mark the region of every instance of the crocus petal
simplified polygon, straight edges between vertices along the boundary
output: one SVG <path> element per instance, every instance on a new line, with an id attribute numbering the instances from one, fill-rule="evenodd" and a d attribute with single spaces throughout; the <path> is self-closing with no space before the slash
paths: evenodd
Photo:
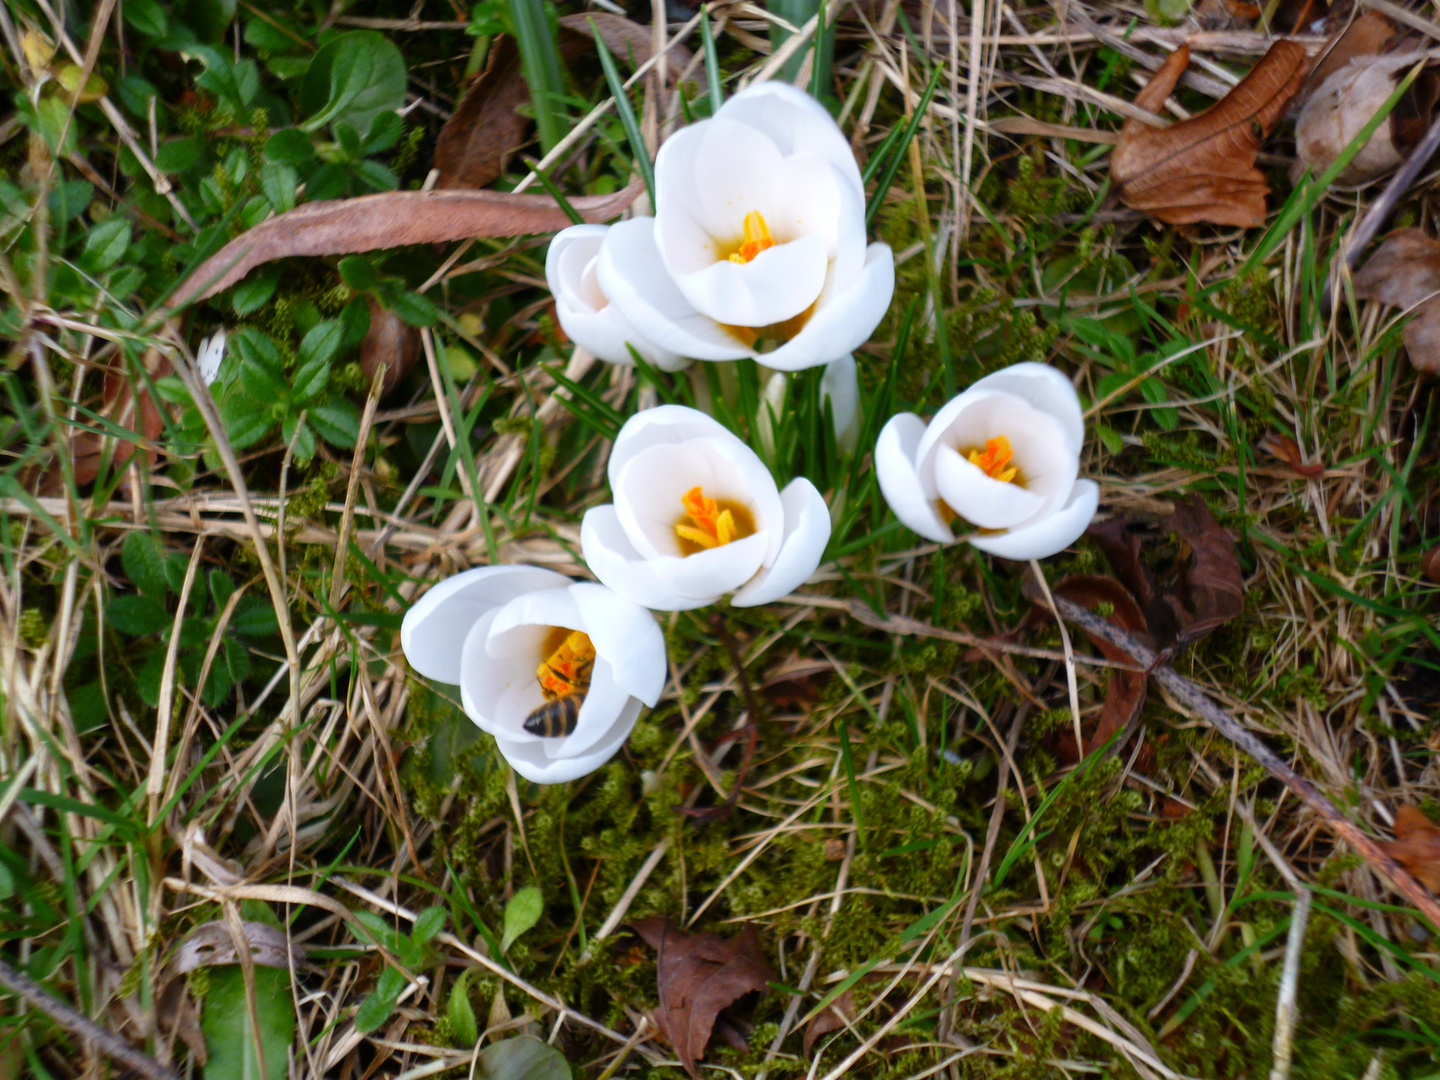
<path id="1" fill-rule="evenodd" d="M 606 735 L 586 753 L 567 757 L 552 757 L 547 754 L 544 740 L 524 741 L 504 736 L 496 736 L 497 748 L 519 775 L 532 782 L 540 784 L 557 784 L 580 778 L 592 772 L 613 757 L 631 733 L 639 714 L 642 702 L 633 698 L 616 718 Z"/>
<path id="2" fill-rule="evenodd" d="M 402 648 L 409 663 L 422 676 L 441 682 L 455 684 L 461 681 L 462 653 L 467 633 L 483 615 L 528 592 L 557 589 L 572 584 L 569 579 L 555 572 L 534 567 L 506 565 L 476 568 L 453 576 L 438 583 L 407 611 L 402 622 L 401 635 Z"/>
<path id="3" fill-rule="evenodd" d="M 657 577 L 676 593 L 690 601 L 683 605 L 685 609 L 714 602 L 726 593 L 736 590 L 752 579 L 762 566 L 769 547 L 773 546 L 779 551 L 779 540 L 784 538 L 779 527 L 705 551 L 682 557 L 661 557 L 649 560 L 649 565 Z M 771 545 L 772 534 L 778 542 Z"/>
<path id="4" fill-rule="evenodd" d="M 734 436 L 731 432 L 711 416 L 696 409 L 678 405 L 660 405 L 634 414 L 625 422 L 615 440 L 608 463 L 607 476 L 612 487 L 624 465 L 637 453 L 651 446 L 663 443 L 679 443 L 693 438 Z"/>
<path id="5" fill-rule="evenodd" d="M 226 331 L 222 328 L 203 341 L 196 353 L 196 366 L 205 384 L 210 386 L 218 379 L 221 365 L 225 355 L 226 339 Z"/>
<path id="6" fill-rule="evenodd" d="M 1014 560 L 1040 559 L 1058 553 L 1073 544 L 1084 532 L 1097 510 L 1099 489 L 1095 482 L 1083 479 L 1077 481 L 1069 499 L 1061 509 L 1028 526 L 998 534 L 969 537 L 969 541 L 977 548 L 999 557 Z"/>
<path id="7" fill-rule="evenodd" d="M 718 245 L 739 242 L 743 235 L 743 219 L 752 209 L 764 213 L 769 207 L 783 159 L 772 140 L 748 125 L 718 119 L 686 126 L 664 142 L 657 154 L 655 172 L 657 207 L 655 232 L 657 245 L 667 269 L 676 277 L 699 270 L 728 255 Z"/>
<path id="8" fill-rule="evenodd" d="M 863 192 L 860 172 L 849 142 L 824 107 L 812 97 L 797 88 L 781 82 L 768 81 L 752 85 L 728 100 L 717 113 L 716 119 L 733 120 L 758 129 L 769 137 L 783 155 L 812 154 L 822 157 L 838 169 L 855 190 Z"/>
<path id="9" fill-rule="evenodd" d="M 616 685 L 653 707 L 662 692 L 667 672 L 665 639 L 653 614 L 603 586 L 584 582 L 571 586 L 569 591 L 579 612 L 583 630 L 589 635 L 598 655 L 610 665 Z"/>
<path id="10" fill-rule="evenodd" d="M 682 499 L 694 486 L 701 486 L 706 497 L 733 502 L 748 509 L 754 520 L 756 534 L 771 533 L 780 519 L 781 509 L 776 483 L 757 455 L 732 434 L 689 440 L 682 443 L 654 445 L 631 457 L 612 483 L 619 520 L 632 544 L 644 558 L 684 555 L 674 528 L 685 514 Z M 763 557 L 771 562 L 780 542 L 777 534 Z"/>
<path id="11" fill-rule="evenodd" d="M 603 225 L 584 224 L 570 227 L 557 234 L 550 244 L 546 260 L 546 279 L 555 300 L 557 318 L 566 334 L 571 340 L 603 361 L 625 365 L 633 364 L 631 346 L 647 362 L 664 370 L 679 370 L 688 365 L 689 360 L 652 345 L 626 323 L 618 308 L 609 303 L 598 283 L 595 264 L 610 227 Z"/>
<path id="12" fill-rule="evenodd" d="M 821 394 L 822 402 L 829 400 L 838 445 L 845 453 L 852 453 L 857 447 L 861 431 L 862 419 L 860 408 L 857 365 L 853 352 L 827 364 L 821 379 Z"/>
<path id="13" fill-rule="evenodd" d="M 634 549 L 620 524 L 614 505 L 605 505 L 589 509 L 582 520 L 581 545 L 586 565 L 601 583 L 637 604 L 650 609 L 668 611 L 689 610 L 713 602 L 709 599 L 683 596 L 657 574 L 653 561 L 645 559 Z"/>
<path id="14" fill-rule="evenodd" d="M 800 332 L 782 346 L 759 357 L 765 365 L 778 370 L 795 371 L 824 364 L 845 353 L 852 352 L 868 339 L 880 322 L 889 306 L 894 290 L 894 261 L 892 252 L 888 245 L 876 242 L 867 247 L 864 267 L 851 288 L 828 298 L 821 303 Z"/>
<path id="15" fill-rule="evenodd" d="M 462 706 L 468 717 L 481 729 L 492 735 L 509 737 L 522 742 L 541 738 L 523 730 L 523 722 L 530 711 L 542 704 L 543 696 L 536 678 L 533 657 L 494 657 L 488 652 L 489 637 L 496 613 L 492 611 L 482 618 L 464 639 L 460 684 Z"/>
<path id="16" fill-rule="evenodd" d="M 936 503 L 937 494 L 926 486 L 916 467 L 916 453 L 926 430 L 924 420 L 912 413 L 900 413 L 890 419 L 880 433 L 875 450 L 874 459 L 877 478 L 883 495 L 898 519 L 911 530 L 928 539 L 942 544 L 954 541 L 953 532 L 940 515 Z"/>
<path id="17" fill-rule="evenodd" d="M 676 285 L 695 309 L 720 323 L 739 326 L 762 327 L 787 321 L 815 303 L 825 283 L 829 262 L 823 239 L 807 236 L 765 250 L 748 263 L 738 264 L 722 259 L 694 272 L 676 275 Z"/>
<path id="18" fill-rule="evenodd" d="M 997 390 L 1020 397 L 1036 409 L 1054 418 L 1064 430 L 1073 453 L 1078 454 L 1083 443 L 1084 429 L 1083 410 L 1072 382 L 1059 370 L 1047 364 L 1035 362 L 1022 362 L 985 376 L 972 385 L 972 390 Z"/>
<path id="19" fill-rule="evenodd" d="M 685 297 L 665 267 L 654 238 L 654 218 L 636 218 L 613 225 L 600 252 L 597 269 L 600 287 L 631 327 L 653 344 L 677 355 L 712 361 L 735 360 L 754 355 L 753 350 L 720 324 L 698 312 Z"/>
<path id="20" fill-rule="evenodd" d="M 1027 522 L 1044 508 L 1045 498 L 1016 484 L 995 480 L 949 446 L 943 444 L 933 457 L 936 487 L 940 498 L 958 515 L 970 524 L 987 529 L 1004 529 Z"/>
<path id="21" fill-rule="evenodd" d="M 772 602 L 791 593 L 813 574 L 818 566 L 830 537 L 832 525 L 827 505 L 812 482 L 804 478 L 796 478 L 781 492 L 785 529 L 779 553 L 772 565 L 760 571 L 732 600 L 733 606 L 755 606 Z"/>

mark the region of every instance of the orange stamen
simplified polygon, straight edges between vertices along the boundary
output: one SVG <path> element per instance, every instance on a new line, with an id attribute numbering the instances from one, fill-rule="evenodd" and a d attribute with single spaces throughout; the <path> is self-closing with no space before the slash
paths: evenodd
<path id="1" fill-rule="evenodd" d="M 704 496 L 702 487 L 696 486 L 682 496 L 681 502 L 689 519 L 689 525 L 683 519 L 674 527 L 678 538 L 708 550 L 727 544 L 736 539 L 740 534 L 731 509 L 721 510 L 717 501 Z"/>
<path id="2" fill-rule="evenodd" d="M 977 466 L 990 477 L 1001 482 L 1012 482 L 1018 473 L 1018 468 L 1009 464 L 1014 456 L 1008 437 L 1001 435 L 987 440 L 984 450 L 971 450 L 968 455 L 969 462 Z"/>
<path id="3" fill-rule="evenodd" d="M 546 699 L 551 700 L 569 694 L 584 690 L 588 687 L 596 653 L 588 635 L 579 631 L 570 631 L 563 640 L 537 668 L 536 675 Z"/>
<path id="4" fill-rule="evenodd" d="M 729 261 L 739 264 L 744 264 L 753 260 L 759 253 L 775 246 L 775 241 L 762 215 L 757 211 L 751 210 L 745 217 L 743 223 L 744 239 L 737 251 L 729 255 Z"/>

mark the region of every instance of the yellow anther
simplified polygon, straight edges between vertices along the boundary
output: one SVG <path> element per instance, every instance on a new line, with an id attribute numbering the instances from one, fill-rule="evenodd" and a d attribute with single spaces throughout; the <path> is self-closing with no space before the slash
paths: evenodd
<path id="1" fill-rule="evenodd" d="M 737 251 L 729 255 L 729 261 L 739 264 L 745 264 L 752 260 L 761 252 L 775 246 L 775 241 L 762 215 L 757 211 L 751 210 L 745 217 L 743 223 L 744 239 Z"/>
<path id="2" fill-rule="evenodd" d="M 969 462 L 977 466 L 990 477 L 1001 482 L 1012 482 L 1018 474 L 1018 468 L 1009 464 L 1014 456 L 1008 437 L 1001 435 L 987 440 L 984 450 L 971 450 L 968 454 Z"/>
<path id="3" fill-rule="evenodd" d="M 745 508 L 736 504 L 722 505 L 719 501 L 705 496 L 701 487 L 696 486 L 680 498 L 685 512 L 673 528 L 684 554 L 713 549 L 754 533 L 753 521 Z"/>

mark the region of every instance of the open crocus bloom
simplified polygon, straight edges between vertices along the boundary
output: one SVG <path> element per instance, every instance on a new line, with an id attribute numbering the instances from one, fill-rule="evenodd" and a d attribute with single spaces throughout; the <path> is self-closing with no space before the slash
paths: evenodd
<path id="1" fill-rule="evenodd" d="M 1098 506 L 1098 487 L 1093 481 L 1077 479 L 1084 429 L 1082 411 L 1073 386 L 1060 371 L 1041 363 L 1021 363 L 986 376 L 944 406 L 928 425 L 911 412 L 895 415 L 880 433 L 875 454 L 877 477 L 886 500 L 902 523 L 928 539 L 944 543 L 955 540 L 949 523 L 958 517 L 981 531 L 967 538 L 975 547 L 1006 559 L 1025 560 L 1050 556 L 1066 548 L 1084 532 Z"/>
<path id="2" fill-rule="evenodd" d="M 610 363 L 628 365 L 633 363 L 629 345 L 647 362 L 663 370 L 681 370 L 691 361 L 653 345 L 632 328 L 600 288 L 596 272 L 597 256 L 609 230 L 608 225 L 582 224 L 565 229 L 554 237 L 547 252 L 546 279 L 555 301 L 558 320 L 570 339 L 599 359 Z"/>
<path id="3" fill-rule="evenodd" d="M 460 686 L 464 711 L 479 727 L 495 737 L 498 748 L 517 773 L 536 783 L 559 783 L 585 775 L 611 759 L 632 730 L 642 705 L 654 706 L 663 688 L 667 669 L 664 639 L 653 615 L 601 585 L 573 580 L 546 569 L 507 565 L 472 569 L 444 580 L 431 589 L 404 615 L 401 646 L 412 667 L 424 677 Z M 569 733 L 544 735 L 548 721 L 552 727 L 570 727 Z M 576 694 L 584 694 L 577 709 L 564 710 Z"/>
<path id="4" fill-rule="evenodd" d="M 753 606 L 772 602 L 790 593 L 817 569 L 832 527 L 826 503 L 810 481 L 798 477 L 781 492 L 759 457 L 737 437 L 708 415 L 682 406 L 667 405 L 637 413 L 622 428 L 611 452 L 608 473 L 615 504 L 591 508 L 582 520 L 581 548 L 592 573 L 610 588 L 641 605 L 659 610 L 686 610 L 708 605 L 734 589 L 733 605 Z"/>
<path id="5" fill-rule="evenodd" d="M 627 220 L 610 228 L 597 262 L 598 284 L 629 325 L 659 347 L 682 356 L 717 361 L 757 357 L 771 369 L 792 371 L 826 364 L 866 341 L 888 308 L 894 285 L 893 254 L 883 242 L 865 246 L 864 187 L 849 144 L 826 110 L 801 90 L 767 81 L 750 87 L 725 103 L 713 118 L 683 128 L 662 145 L 656 161 L 656 217 Z"/>

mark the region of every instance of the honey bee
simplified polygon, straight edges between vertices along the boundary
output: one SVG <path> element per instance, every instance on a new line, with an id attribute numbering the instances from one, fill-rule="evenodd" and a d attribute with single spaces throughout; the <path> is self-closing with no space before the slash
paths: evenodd
<path id="1" fill-rule="evenodd" d="M 589 683 L 595 656 L 594 648 L 587 635 L 579 631 L 571 631 L 560 644 L 538 667 L 536 673 L 545 701 L 527 715 L 522 727 L 529 733 L 548 738 L 568 736 L 574 732 Z"/>
<path id="2" fill-rule="evenodd" d="M 577 725 L 580 709 L 584 699 L 584 692 L 574 692 L 545 702 L 530 713 L 523 724 L 524 731 L 544 737 L 562 737 L 573 733 Z"/>

